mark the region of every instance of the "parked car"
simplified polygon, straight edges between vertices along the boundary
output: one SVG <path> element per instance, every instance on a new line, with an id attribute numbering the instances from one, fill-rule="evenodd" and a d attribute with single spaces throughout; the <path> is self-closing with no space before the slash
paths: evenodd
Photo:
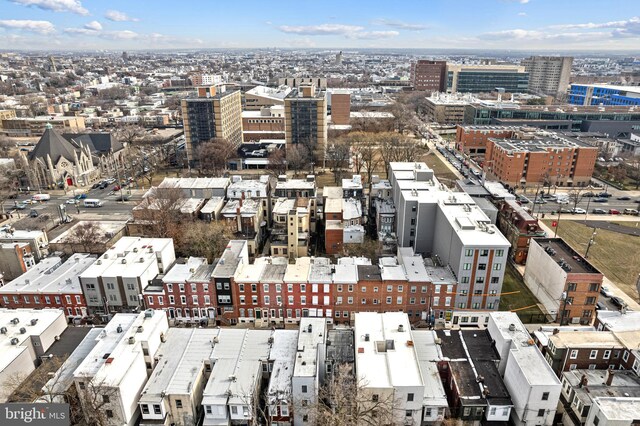
<path id="1" fill-rule="evenodd" d="M 103 181 L 98 181 L 100 182 L 97 182 L 92 185 L 92 189 L 96 189 L 100 187 L 102 185 Z"/>
<path id="2" fill-rule="evenodd" d="M 561 208 L 559 209 L 560 213 L 571 213 L 571 210 L 569 209 L 563 208 Z"/>
<path id="3" fill-rule="evenodd" d="M 545 204 L 548 202 L 542 198 L 537 198 L 535 199 L 534 200 L 534 204 Z"/>
<path id="4" fill-rule="evenodd" d="M 569 199 L 565 197 L 557 197 L 556 200 L 557 203 L 562 205 L 566 205 L 569 204 Z"/>
<path id="5" fill-rule="evenodd" d="M 128 201 L 130 198 L 130 196 L 125 194 L 126 195 L 121 196 L 117 196 L 115 199 L 117 201 Z"/>
<path id="6" fill-rule="evenodd" d="M 24 203 L 16 203 L 15 208 L 19 210 L 23 210 L 26 209 L 26 204 Z"/>
<path id="7" fill-rule="evenodd" d="M 79 202 L 79 200 L 75 198 L 70 199 L 66 200 L 66 204 L 78 204 Z"/>
<path id="8" fill-rule="evenodd" d="M 83 194 L 76 195 L 74 198 L 77 200 L 86 199 L 87 197 L 87 195 L 83 193 Z"/>
<path id="9" fill-rule="evenodd" d="M 586 214 L 586 210 L 582 208 L 576 207 L 572 209 L 571 208 L 571 213 L 574 214 Z"/>
<path id="10" fill-rule="evenodd" d="M 597 302 L 595 308 L 597 310 L 608 310 L 606 306 L 603 302 Z"/>
<path id="11" fill-rule="evenodd" d="M 607 211 L 603 209 L 597 208 L 592 210 L 592 214 L 607 214 Z"/>
<path id="12" fill-rule="evenodd" d="M 116 182 L 116 179 L 114 178 L 109 178 L 104 181 L 106 182 L 108 186 L 109 185 Z"/>
<path id="13" fill-rule="evenodd" d="M 612 196 L 612 194 L 605 192 L 600 192 L 598 195 L 597 193 L 598 197 L 603 197 L 608 198 Z"/>
<path id="14" fill-rule="evenodd" d="M 602 285 L 600 289 L 600 293 L 604 296 L 608 297 L 612 297 L 613 295 L 613 294 L 609 289 L 607 286 Z"/>
<path id="15" fill-rule="evenodd" d="M 638 215 L 638 211 L 637 209 L 625 208 L 623 212 L 623 214 L 628 215 Z"/>
<path id="16" fill-rule="evenodd" d="M 30 217 L 34 218 L 39 216 L 39 214 L 37 210 L 33 209 L 31 209 L 29 214 L 29 218 Z"/>
<path id="17" fill-rule="evenodd" d="M 619 215 L 620 213 L 620 211 L 616 209 L 610 209 L 609 212 L 609 214 L 614 215 Z"/>
<path id="18" fill-rule="evenodd" d="M 592 199 L 592 202 L 599 203 L 604 203 L 608 202 L 608 199 L 606 198 L 600 197 Z"/>
<path id="19" fill-rule="evenodd" d="M 120 185 L 116 185 L 111 189 L 114 191 L 118 191 L 122 188 L 121 187 Z"/>
<path id="20" fill-rule="evenodd" d="M 617 200 L 623 201 L 627 201 L 631 200 L 631 197 L 627 196 L 619 196 L 621 197 L 617 197 Z"/>
<path id="21" fill-rule="evenodd" d="M 102 183 L 101 183 L 99 187 L 99 189 L 104 189 L 109 185 L 106 181 Z"/>
<path id="22" fill-rule="evenodd" d="M 592 192 L 586 192 L 581 195 L 584 197 L 593 197 L 596 195 Z"/>
<path id="23" fill-rule="evenodd" d="M 626 304 L 623 299 L 619 298 L 621 297 L 614 296 L 610 299 L 612 303 L 613 304 L 618 307 L 621 308 L 625 306 L 626 306 Z"/>
<path id="24" fill-rule="evenodd" d="M 527 204 L 531 201 L 526 197 L 521 195 L 517 197 L 517 201 L 518 201 L 522 204 Z"/>

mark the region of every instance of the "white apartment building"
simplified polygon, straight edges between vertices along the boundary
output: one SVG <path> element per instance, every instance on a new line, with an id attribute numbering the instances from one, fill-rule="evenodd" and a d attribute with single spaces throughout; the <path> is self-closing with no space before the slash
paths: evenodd
<path id="1" fill-rule="evenodd" d="M 637 424 L 640 414 L 640 398 L 614 397 L 599 397 L 594 399 L 594 404 L 585 423 L 586 425 L 609 426 L 631 426 Z"/>
<path id="2" fill-rule="evenodd" d="M 355 314 L 356 379 L 364 386 L 363 391 L 371 394 L 372 400 L 389 401 L 393 403 L 394 420 L 396 424 L 411 425 L 418 425 L 422 423 L 425 387 L 411 332 L 411 326 L 406 314 L 401 312 L 389 312 L 383 313 L 361 312 Z"/>
<path id="3" fill-rule="evenodd" d="M 399 247 L 413 247 L 415 252 L 424 256 L 433 258 L 443 265 L 449 266 L 458 281 L 458 291 L 452 305 L 458 309 L 482 309 L 497 310 L 504 276 L 510 243 L 477 205 L 471 196 L 463 192 L 452 192 L 442 185 L 434 175 L 432 170 L 423 163 L 390 163 L 390 183 L 393 190 L 393 198 L 397 213 L 396 220 L 396 230 Z"/>
<path id="4" fill-rule="evenodd" d="M 86 416 L 95 409 L 91 401 L 99 399 L 100 410 L 104 415 L 104 419 L 108 425 L 135 425 L 139 418 L 138 400 L 151 372 L 155 365 L 157 351 L 169 328 L 166 314 L 162 311 L 147 310 L 138 314 L 116 314 L 98 337 L 99 342 L 76 369 L 74 375 L 76 390 L 80 396 L 80 401 Z"/>
<path id="5" fill-rule="evenodd" d="M 196 424 L 202 409 L 202 394 L 212 368 L 209 359 L 212 349 L 212 342 L 219 335 L 220 329 L 193 329 L 171 328 L 167 333 L 156 354 L 158 361 L 141 395 L 138 403 L 142 417 L 140 425 L 147 425 L 170 424 L 184 426 Z"/>
<path id="6" fill-rule="evenodd" d="M 144 302 L 142 295 L 143 291 L 147 286 L 158 274 L 166 272 L 175 260 L 175 253 L 172 238 L 155 238 L 123 237 L 100 257 L 80 275 L 80 280 L 86 299 L 88 309 L 92 313 L 98 312 L 131 311 L 139 309 Z"/>
<path id="7" fill-rule="evenodd" d="M 324 365 L 325 347 L 327 330 L 325 318 L 301 318 L 300 324 L 294 370 L 292 380 L 293 406 L 295 407 L 293 415 L 293 425 L 300 426 L 313 422 L 311 408 L 317 401 L 320 381 L 320 366 Z"/>
<path id="8" fill-rule="evenodd" d="M 268 361 L 272 332 L 268 330 L 226 329 L 220 329 L 217 337 L 213 339 L 210 360 L 212 371 L 203 393 L 202 404 L 204 408 L 204 416 L 203 425 L 217 425 L 246 424 L 256 420 L 256 403 L 261 382 L 268 369 Z"/>
<path id="9" fill-rule="evenodd" d="M 491 312 L 487 328 L 491 337 L 495 342 L 495 347 L 500 355 L 500 362 L 498 368 L 511 397 L 514 406 L 511 412 L 511 420 L 517 425 L 553 425 L 554 419 L 561 391 L 561 383 L 533 341 L 532 337 L 514 312 Z"/>
<path id="10" fill-rule="evenodd" d="M 0 243 L 27 243 L 31 246 L 31 250 L 36 260 L 39 260 L 48 254 L 48 247 L 49 243 L 47 233 L 42 230 L 18 230 L 11 228 L 5 231 L 0 231 Z"/>
<path id="11" fill-rule="evenodd" d="M 63 311 L 52 309 L 45 310 L 23 309 L 0 309 L 0 403 L 4 403 L 16 388 L 17 379 L 24 379 L 35 370 L 35 363 L 38 358 L 43 355 L 67 328 L 67 322 Z"/>

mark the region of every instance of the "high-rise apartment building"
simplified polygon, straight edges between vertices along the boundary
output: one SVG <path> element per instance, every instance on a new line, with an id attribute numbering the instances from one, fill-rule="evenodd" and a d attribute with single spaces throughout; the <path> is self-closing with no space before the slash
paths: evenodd
<path id="1" fill-rule="evenodd" d="M 326 147 L 327 137 L 327 109 L 326 92 L 323 90 L 318 90 L 315 85 L 311 84 L 301 86 L 290 93 L 285 99 L 285 134 L 287 146 L 299 144 L 303 144 L 309 146 L 323 158 Z"/>
<path id="2" fill-rule="evenodd" d="M 240 91 L 235 91 L 215 93 L 215 90 L 202 90 L 198 89 L 198 97 L 182 99 L 182 110 L 187 154 L 190 162 L 197 161 L 199 146 L 203 143 L 215 138 L 221 138 L 226 139 L 234 145 L 239 146 L 242 142 L 243 135 L 242 120 L 242 104 Z"/>
<path id="3" fill-rule="evenodd" d="M 411 75 L 410 79 L 415 90 L 420 91 L 443 92 L 446 90 L 447 74 L 447 65 L 446 61 L 418 60 L 411 65 Z"/>
<path id="4" fill-rule="evenodd" d="M 507 92 L 528 92 L 528 86 L 529 76 L 526 72 L 524 66 L 512 65 L 465 65 L 449 64 L 447 67 L 447 91 L 452 92 L 473 93 L 492 92 L 499 88 Z"/>
<path id="5" fill-rule="evenodd" d="M 539 94 L 554 95 L 558 93 L 564 93 L 569 83 L 573 61 L 573 57 L 533 56 L 532 56 L 523 60 L 521 64 L 525 67 L 526 72 L 529 73 L 529 90 L 534 93 Z"/>

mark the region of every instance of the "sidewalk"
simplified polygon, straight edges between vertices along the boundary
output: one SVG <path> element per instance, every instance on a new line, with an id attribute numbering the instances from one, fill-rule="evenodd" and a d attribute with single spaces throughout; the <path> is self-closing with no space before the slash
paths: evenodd
<path id="1" fill-rule="evenodd" d="M 440 160 L 440 161 L 446 165 L 448 169 L 458 177 L 458 179 L 464 179 L 462 175 L 460 173 L 436 148 L 437 145 L 429 141 L 427 141 L 427 146 L 429 147 L 430 153 L 437 156 Z"/>

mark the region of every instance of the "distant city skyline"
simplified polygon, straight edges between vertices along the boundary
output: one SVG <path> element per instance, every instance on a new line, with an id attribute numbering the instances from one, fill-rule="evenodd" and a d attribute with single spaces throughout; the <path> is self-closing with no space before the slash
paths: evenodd
<path id="1" fill-rule="evenodd" d="M 398 4 L 376 0 L 361 2 L 327 0 L 323 2 L 300 1 L 262 2 L 253 1 L 220 3 L 201 0 L 186 0 L 178 2 L 156 0 L 152 2 L 115 0 L 107 2 L 95 0 L 0 0 L 2 12 L 0 16 L 0 49 L 55 50 L 84 50 L 103 49 L 136 50 L 183 48 L 391 48 L 576 51 L 583 50 L 640 51 L 640 9 L 637 0 L 596 1 L 508 0 L 408 1 Z"/>

